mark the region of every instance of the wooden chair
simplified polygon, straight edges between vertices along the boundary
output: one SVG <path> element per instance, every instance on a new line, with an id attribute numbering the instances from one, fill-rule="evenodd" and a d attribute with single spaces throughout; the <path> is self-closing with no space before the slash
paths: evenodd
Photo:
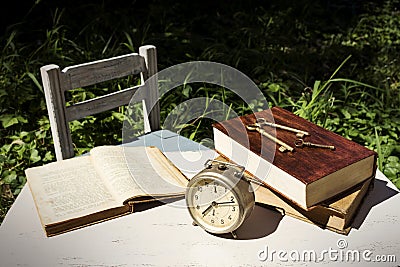
<path id="1" fill-rule="evenodd" d="M 140 89 L 144 90 L 145 94 L 140 94 L 143 105 L 144 122 L 144 129 L 145 133 L 160 129 L 157 78 L 153 75 L 157 73 L 157 61 L 156 48 L 150 45 L 139 47 L 139 54 L 135 53 L 67 67 L 61 70 L 59 66 L 52 64 L 41 67 L 41 73 L 43 85 L 57 160 L 67 159 L 74 156 L 73 144 L 69 126 L 70 121 L 77 120 L 87 116 L 106 111 L 121 106 L 129 104 L 132 96 Z M 74 104 L 66 108 L 65 92 L 72 89 L 88 86 L 118 78 L 140 74 L 141 84 L 137 86 L 132 87 L 103 96 Z"/>

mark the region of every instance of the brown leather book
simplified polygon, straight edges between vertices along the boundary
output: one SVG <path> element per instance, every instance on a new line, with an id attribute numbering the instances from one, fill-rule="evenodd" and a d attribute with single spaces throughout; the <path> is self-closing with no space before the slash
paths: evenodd
<path id="1" fill-rule="evenodd" d="M 288 111 L 278 107 L 273 107 L 271 109 L 213 124 L 215 149 L 221 154 L 238 164 L 245 166 L 247 171 L 262 181 L 264 185 L 282 195 L 302 208 L 307 209 L 323 201 L 330 199 L 375 175 L 376 158 L 377 154 L 363 146 L 314 124 Z M 250 131 L 245 126 L 254 124 L 257 118 L 264 118 L 268 121 L 305 131 L 311 135 L 303 137 L 304 141 L 319 144 L 333 145 L 336 150 L 312 147 L 295 147 L 294 143 L 298 138 L 293 132 L 264 125 L 263 130 L 281 140 L 294 148 L 293 152 L 288 151 L 282 152 L 278 150 L 280 146 L 257 131 Z"/>
<path id="2" fill-rule="evenodd" d="M 368 192 L 370 187 L 373 183 L 374 176 L 364 182 L 345 192 L 338 195 L 334 198 L 316 205 L 309 210 L 305 210 L 295 205 L 275 192 L 265 187 L 259 186 L 255 192 L 256 202 L 262 205 L 272 206 L 282 213 L 282 215 L 287 215 L 318 226 L 338 233 L 347 235 L 351 229 L 351 224 L 364 198 Z"/>

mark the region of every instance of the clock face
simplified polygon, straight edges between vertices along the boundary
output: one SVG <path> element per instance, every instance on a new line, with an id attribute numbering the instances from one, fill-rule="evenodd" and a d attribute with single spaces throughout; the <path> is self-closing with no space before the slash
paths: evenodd
<path id="1" fill-rule="evenodd" d="M 215 233 L 225 233 L 233 231 L 241 222 L 242 213 L 237 194 L 223 182 L 210 178 L 211 179 L 204 178 L 198 180 L 190 186 L 187 196 L 187 202 L 190 213 L 196 223 L 206 230 Z"/>

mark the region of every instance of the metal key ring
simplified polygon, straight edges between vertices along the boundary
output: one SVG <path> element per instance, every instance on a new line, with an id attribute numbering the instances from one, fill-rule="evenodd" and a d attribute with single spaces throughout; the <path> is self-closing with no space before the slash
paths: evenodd
<path id="1" fill-rule="evenodd" d="M 296 147 L 303 147 L 304 143 L 303 139 L 297 139 L 294 143 Z"/>
<path id="2" fill-rule="evenodd" d="M 266 119 L 264 118 L 257 118 L 256 121 L 258 125 L 261 125 L 266 123 Z"/>

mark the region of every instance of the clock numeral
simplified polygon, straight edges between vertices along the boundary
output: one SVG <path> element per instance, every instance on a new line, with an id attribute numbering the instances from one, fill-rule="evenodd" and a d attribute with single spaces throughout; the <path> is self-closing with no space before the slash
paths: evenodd
<path id="1" fill-rule="evenodd" d="M 234 205 L 232 208 L 232 211 L 235 211 L 236 209 L 236 207 Z"/>
<path id="2" fill-rule="evenodd" d="M 230 214 L 228 217 L 229 220 L 232 220 L 232 218 Z"/>
<path id="3" fill-rule="evenodd" d="M 212 219 L 211 218 L 211 223 L 214 224 L 214 220 Z"/>
<path id="4" fill-rule="evenodd" d="M 217 193 L 217 186 L 214 186 L 214 193 Z"/>
<path id="5" fill-rule="evenodd" d="M 198 188 L 199 193 L 200 191 L 201 193 L 203 189 L 200 185 Z"/>
<path id="6" fill-rule="evenodd" d="M 221 220 L 221 224 L 224 224 L 224 220 L 222 218 Z"/>
<path id="7" fill-rule="evenodd" d="M 234 202 L 234 198 L 235 200 L 234 196 L 231 196 L 231 202 Z"/>
<path id="8" fill-rule="evenodd" d="M 199 196 L 197 195 L 195 195 L 195 200 L 198 200 L 199 198 Z"/>
<path id="9" fill-rule="evenodd" d="M 198 205 L 197 204 L 196 209 L 200 209 L 200 206 Z"/>

